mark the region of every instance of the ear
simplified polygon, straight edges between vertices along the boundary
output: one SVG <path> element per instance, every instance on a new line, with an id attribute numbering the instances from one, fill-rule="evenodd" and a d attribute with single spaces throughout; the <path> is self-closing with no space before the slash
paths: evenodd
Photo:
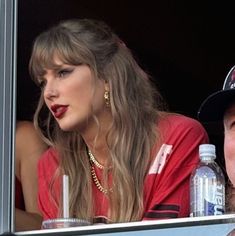
<path id="1" fill-rule="evenodd" d="M 110 87 L 108 81 L 104 81 L 104 85 L 105 91 L 110 91 Z"/>

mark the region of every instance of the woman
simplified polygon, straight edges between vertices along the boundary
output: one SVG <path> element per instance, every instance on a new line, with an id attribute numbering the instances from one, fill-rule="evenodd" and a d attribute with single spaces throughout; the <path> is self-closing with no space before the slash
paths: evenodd
<path id="1" fill-rule="evenodd" d="M 32 122 L 28 121 L 18 121 L 16 128 L 16 141 L 15 145 L 16 161 L 15 176 L 16 174 L 15 183 L 15 200 L 16 226 L 15 224 L 16 231 L 37 229 L 41 228 L 42 217 L 40 216 L 40 212 L 37 205 L 37 163 L 40 157 L 47 147 L 45 143 L 41 139 L 37 133 L 34 127 Z"/>
<path id="2" fill-rule="evenodd" d="M 192 171 L 198 163 L 198 145 L 208 141 L 207 135 L 200 123 L 193 119 L 181 115 L 168 113 L 160 111 L 161 103 L 155 88 L 151 85 L 149 76 L 140 67 L 134 59 L 130 51 L 117 35 L 104 23 L 96 20 L 81 19 L 62 22 L 39 35 L 35 40 L 29 66 L 32 77 L 42 88 L 42 93 L 35 116 L 35 125 L 41 129 L 51 147 L 39 161 L 39 207 L 45 219 L 60 217 L 62 213 L 61 194 L 61 177 L 64 173 L 69 176 L 70 184 L 70 196 L 69 200 L 70 216 L 89 220 L 95 222 L 124 222 L 153 219 L 184 217 L 189 215 L 189 178 Z M 43 121 L 45 114 L 49 115 L 47 121 Z"/>

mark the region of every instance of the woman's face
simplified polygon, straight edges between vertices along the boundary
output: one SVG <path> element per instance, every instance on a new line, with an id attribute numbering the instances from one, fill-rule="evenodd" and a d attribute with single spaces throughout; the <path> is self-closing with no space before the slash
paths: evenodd
<path id="1" fill-rule="evenodd" d="M 229 107 L 226 111 L 224 117 L 224 133 L 225 131 L 224 138 L 224 150 L 225 158 L 226 170 L 229 178 L 233 185 L 234 187 L 235 185 L 235 103 Z"/>
<path id="2" fill-rule="evenodd" d="M 92 125 L 95 122 L 91 119 L 92 106 L 93 108 L 93 112 L 97 117 L 102 119 L 102 116 L 105 110 L 104 99 L 103 97 L 105 89 L 105 84 L 103 80 L 96 80 L 95 90 L 94 88 L 95 79 L 92 74 L 90 68 L 86 65 L 79 65 L 77 66 L 65 64 L 57 59 L 55 61 L 59 68 L 55 70 L 47 69 L 43 79 L 44 90 L 43 91 L 44 99 L 47 106 L 63 131 L 72 131 L 76 130 L 82 132 L 86 129 L 88 125 Z"/>

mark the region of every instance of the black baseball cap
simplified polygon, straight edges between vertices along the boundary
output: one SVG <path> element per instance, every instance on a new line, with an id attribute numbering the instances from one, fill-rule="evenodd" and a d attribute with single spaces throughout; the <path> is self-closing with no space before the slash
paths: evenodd
<path id="1" fill-rule="evenodd" d="M 235 66 L 233 66 L 230 70 L 225 79 L 222 90 L 216 92 L 207 97 L 202 103 L 198 111 L 198 119 L 202 122 L 214 122 L 221 121 L 223 120 L 223 116 L 226 109 L 231 102 L 235 100 Z"/>

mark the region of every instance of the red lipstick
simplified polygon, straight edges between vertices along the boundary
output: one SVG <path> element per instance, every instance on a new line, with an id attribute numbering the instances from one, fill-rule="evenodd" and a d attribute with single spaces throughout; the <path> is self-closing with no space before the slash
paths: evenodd
<path id="1" fill-rule="evenodd" d="M 52 105 L 51 108 L 52 111 L 54 115 L 54 117 L 58 119 L 62 117 L 65 112 L 67 111 L 68 107 L 68 105 L 64 105 L 54 104 L 56 105 Z"/>

